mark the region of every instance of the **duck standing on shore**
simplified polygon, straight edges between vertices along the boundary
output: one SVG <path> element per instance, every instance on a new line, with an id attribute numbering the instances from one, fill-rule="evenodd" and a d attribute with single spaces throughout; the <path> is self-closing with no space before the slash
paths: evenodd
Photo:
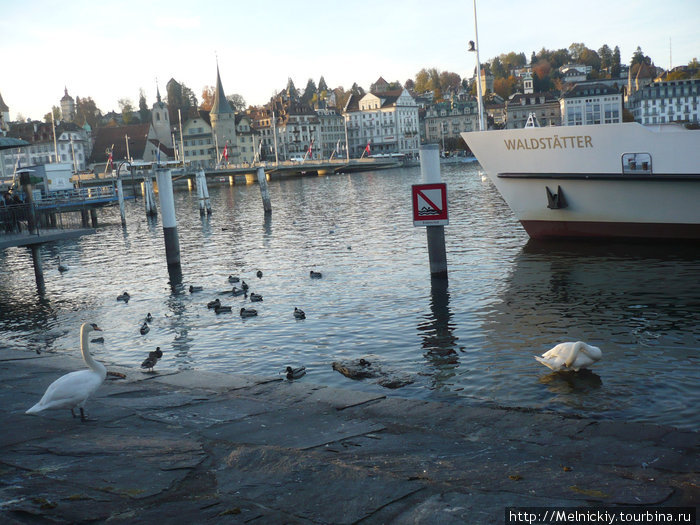
<path id="1" fill-rule="evenodd" d="M 95 323 L 84 323 L 80 329 L 80 345 L 82 356 L 89 369 L 71 372 L 55 380 L 48 388 L 39 402 L 26 411 L 27 414 L 34 414 L 48 409 L 69 408 L 73 417 L 76 417 L 74 410 L 77 406 L 80 410 L 80 417 L 83 422 L 87 420 L 84 411 L 85 403 L 95 393 L 106 377 L 106 368 L 99 362 L 93 359 L 89 351 L 88 333 L 94 331 L 102 331 Z"/>
<path id="2" fill-rule="evenodd" d="M 161 347 L 157 347 L 155 351 L 149 352 L 148 357 L 141 363 L 141 368 L 148 369 L 149 372 L 153 372 L 154 367 L 163 354 L 160 348 Z"/>

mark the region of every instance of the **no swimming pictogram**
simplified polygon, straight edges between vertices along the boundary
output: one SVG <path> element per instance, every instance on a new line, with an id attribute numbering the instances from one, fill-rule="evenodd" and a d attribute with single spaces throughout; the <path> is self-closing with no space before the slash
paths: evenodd
<path id="1" fill-rule="evenodd" d="M 421 184 L 412 186 L 413 214 L 414 226 L 448 225 L 446 184 L 442 183 L 433 183 L 431 184 Z"/>

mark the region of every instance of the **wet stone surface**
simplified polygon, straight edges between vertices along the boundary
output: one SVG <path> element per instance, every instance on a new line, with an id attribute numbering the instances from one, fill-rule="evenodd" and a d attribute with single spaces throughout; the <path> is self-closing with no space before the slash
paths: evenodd
<path id="1" fill-rule="evenodd" d="M 535 411 L 451 405 L 329 388 L 298 381 L 160 370 L 150 375 L 114 366 L 124 377 L 105 382 L 86 406 L 91 421 L 83 423 L 66 409 L 25 415 L 55 377 L 82 366 L 55 356 L 18 360 L 0 350 L 0 403 L 4 425 L 0 437 L 0 520 L 4 523 L 82 523 L 100 521 L 115 523 L 431 523 L 502 523 L 505 506 L 670 505 L 698 505 L 698 433 L 665 427 L 575 418 Z"/>

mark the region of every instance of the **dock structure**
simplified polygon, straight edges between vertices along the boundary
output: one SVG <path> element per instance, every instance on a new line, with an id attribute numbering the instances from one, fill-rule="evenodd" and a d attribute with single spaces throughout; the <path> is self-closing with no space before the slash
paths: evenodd
<path id="1" fill-rule="evenodd" d="M 403 165 L 401 161 L 393 158 L 366 158 L 362 159 L 307 160 L 302 162 L 292 161 L 270 162 L 262 162 L 240 165 L 223 165 L 212 168 L 189 166 L 183 167 L 181 163 L 168 162 L 167 166 L 172 170 L 174 186 L 189 181 L 188 187 L 193 187 L 198 173 L 203 171 L 207 183 L 252 184 L 258 181 L 258 169 L 262 168 L 269 180 L 309 176 L 319 176 L 336 174 L 396 168 Z M 141 184 L 158 165 L 154 162 L 141 165 L 133 164 L 129 174 L 121 177 L 125 192 L 137 193 L 140 189 Z M 96 174 L 92 180 L 83 176 L 81 182 L 82 188 L 89 188 L 107 183 L 114 183 L 118 178 L 113 175 Z"/>

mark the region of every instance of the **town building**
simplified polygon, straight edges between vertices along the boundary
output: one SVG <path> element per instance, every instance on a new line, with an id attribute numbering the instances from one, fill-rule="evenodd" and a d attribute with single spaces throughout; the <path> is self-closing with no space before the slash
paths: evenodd
<path id="1" fill-rule="evenodd" d="M 698 108 L 700 101 L 700 79 L 678 80 L 654 82 L 643 87 L 628 95 L 627 108 L 633 113 L 635 121 L 644 124 L 659 124 L 671 122 L 691 122 L 698 123 L 700 115 Z"/>
<path id="2" fill-rule="evenodd" d="M 476 100 L 460 101 L 453 99 L 451 101 L 438 103 L 434 104 L 427 108 L 424 121 L 425 133 L 425 141 L 429 143 L 436 143 L 443 144 L 446 140 L 452 143 L 455 140 L 460 140 L 460 133 L 470 131 L 478 130 L 478 106 Z"/>
<path id="3" fill-rule="evenodd" d="M 84 170 L 87 165 L 90 148 L 90 138 L 86 130 L 73 123 L 59 123 L 56 127 L 56 138 L 55 142 L 51 123 L 34 121 L 13 123 L 9 127 L 8 136 L 21 139 L 31 144 L 19 149 L 1 150 L 5 167 L 14 166 L 20 167 L 62 162 L 71 164 L 75 171 Z"/>
<path id="4" fill-rule="evenodd" d="M 600 83 L 588 84 L 581 85 L 577 84 L 567 91 L 563 93 L 559 101 L 561 114 L 561 125 L 580 125 L 617 123 L 622 122 L 622 95 L 618 90 Z"/>
<path id="5" fill-rule="evenodd" d="M 347 101 L 343 113 L 347 126 L 350 157 L 361 157 L 368 147 L 371 154 L 385 154 L 398 153 L 412 157 L 418 155 L 420 141 L 418 105 L 408 91 L 403 89 L 368 93 L 362 97 L 353 94 Z"/>
<path id="6" fill-rule="evenodd" d="M 187 165 L 196 168 L 208 168 L 213 166 L 217 157 L 214 145 L 213 131 L 209 117 L 209 112 L 192 108 L 182 125 L 182 142 L 178 141 L 178 156 L 184 160 Z"/>
<path id="7" fill-rule="evenodd" d="M 531 113 L 535 115 L 540 126 L 556 126 L 561 125 L 561 112 L 559 100 L 552 92 L 540 92 L 538 93 L 514 93 L 508 100 L 506 104 L 506 129 L 511 129 L 524 128 Z"/>

